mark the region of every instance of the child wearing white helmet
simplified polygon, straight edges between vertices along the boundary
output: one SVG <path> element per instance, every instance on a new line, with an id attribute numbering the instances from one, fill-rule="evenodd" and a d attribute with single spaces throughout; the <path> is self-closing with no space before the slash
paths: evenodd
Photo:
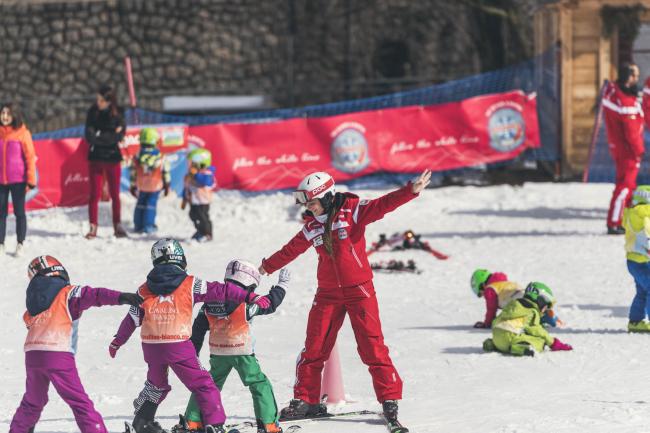
<path id="1" fill-rule="evenodd" d="M 430 182 L 430 170 L 425 170 L 418 178 L 397 190 L 372 200 L 363 200 L 351 193 L 336 193 L 334 179 L 326 172 L 316 172 L 305 177 L 294 193 L 295 202 L 306 207 L 304 226 L 286 245 L 263 261 L 259 269 L 264 274 L 281 269 L 311 247 L 315 249 L 319 257 L 317 272 L 318 287 L 309 315 L 304 349 L 300 352 L 292 401 L 281 412 L 281 419 L 295 419 L 320 415 L 323 411 L 320 392 L 322 369 L 332 350 L 345 316 L 349 316 L 361 359 L 369 368 L 376 396 L 391 427 L 404 432 L 409 431 L 398 422 L 398 402 L 402 397 L 402 381 L 388 353 L 388 349 L 383 339 L 378 304 L 373 283 L 373 275 L 366 252 L 365 230 L 367 225 L 382 218 L 388 213 L 416 198 Z"/>
<path id="2" fill-rule="evenodd" d="M 283 432 L 278 423 L 278 409 L 271 383 L 261 369 L 256 356 L 252 325 L 253 317 L 272 314 L 283 301 L 289 283 L 290 275 L 288 270 L 282 269 L 279 274 L 278 282 L 270 290 L 267 296 L 271 304 L 266 308 L 255 305 L 238 304 L 228 301 L 224 303 L 205 303 L 194 321 L 191 338 L 198 356 L 204 341 L 205 335 L 209 330 L 210 373 L 217 387 L 221 390 L 232 369 L 236 370 L 244 385 L 248 387 L 252 397 L 258 433 L 278 433 Z M 246 290 L 253 291 L 260 285 L 260 275 L 254 264 L 241 260 L 232 260 L 227 266 L 224 281 L 233 283 Z M 176 431 L 180 433 L 186 431 L 203 431 L 202 416 L 195 397 L 192 396 L 185 412 L 185 424 L 182 420 Z"/>
<path id="3" fill-rule="evenodd" d="M 633 192 L 631 207 L 625 209 L 623 215 L 623 226 L 625 230 L 625 246 L 628 270 L 634 279 L 636 287 L 636 293 L 631 304 L 629 314 L 628 332 L 637 333 L 650 333 L 650 323 L 645 320 L 650 314 L 650 189 L 650 185 L 641 185 Z"/>

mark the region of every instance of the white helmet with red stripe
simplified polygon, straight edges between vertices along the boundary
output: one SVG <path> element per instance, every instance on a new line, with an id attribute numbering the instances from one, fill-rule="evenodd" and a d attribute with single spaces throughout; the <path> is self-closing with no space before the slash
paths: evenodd
<path id="1" fill-rule="evenodd" d="M 333 178 L 326 172 L 316 172 L 307 176 L 302 180 L 293 194 L 297 204 L 304 204 L 311 200 L 324 198 L 328 193 L 335 194 L 335 183 Z"/>

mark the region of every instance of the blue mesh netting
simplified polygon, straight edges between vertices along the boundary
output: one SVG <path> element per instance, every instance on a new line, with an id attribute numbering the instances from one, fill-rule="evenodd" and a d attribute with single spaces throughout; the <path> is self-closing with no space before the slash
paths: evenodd
<path id="1" fill-rule="evenodd" d="M 380 96 L 311 106 L 226 115 L 208 115 L 192 116 L 172 115 L 140 109 L 127 110 L 127 124 L 138 124 L 185 123 L 191 125 L 226 123 L 266 122 L 297 117 L 315 117 L 330 116 L 361 111 L 417 105 L 432 105 L 457 101 L 481 95 L 516 90 L 522 90 L 526 92 L 536 92 L 538 96 L 538 109 L 542 147 L 525 152 L 523 159 L 553 161 L 558 159 L 559 107 L 559 79 L 557 59 L 557 49 L 555 48 L 527 61 L 502 69 L 427 87 Z M 35 139 L 77 137 L 83 136 L 83 124 L 75 127 L 35 134 Z M 463 172 L 461 168 L 450 172 Z M 395 181 L 401 177 L 396 175 Z"/>
<path id="2" fill-rule="evenodd" d="M 588 168 L 588 181 L 591 182 L 615 183 L 615 166 L 608 149 L 608 144 L 604 118 L 602 111 L 598 112 L 600 119 L 595 119 L 594 126 L 599 121 L 597 134 L 594 146 L 592 148 L 591 162 Z M 646 168 L 645 161 L 642 161 L 642 165 L 637 178 L 637 184 L 650 184 L 650 173 Z M 650 156 L 650 135 L 647 131 L 644 135 L 645 149 L 645 154 Z M 603 88 L 607 85 L 607 81 L 603 86 Z"/>

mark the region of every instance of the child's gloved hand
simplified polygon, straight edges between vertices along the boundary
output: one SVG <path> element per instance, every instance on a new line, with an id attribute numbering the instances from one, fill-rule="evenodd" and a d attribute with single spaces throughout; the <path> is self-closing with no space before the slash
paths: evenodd
<path id="1" fill-rule="evenodd" d="M 120 305 L 128 304 L 134 306 L 138 306 L 144 301 L 142 297 L 136 293 L 121 293 L 118 298 L 118 301 Z"/>
<path id="2" fill-rule="evenodd" d="M 557 338 L 556 337 L 550 347 L 551 351 L 569 351 L 573 350 L 572 346 L 568 344 L 562 342 Z"/>
<path id="3" fill-rule="evenodd" d="M 163 191 L 164 197 L 167 197 L 168 196 L 170 191 L 170 187 L 169 185 L 165 185 Z"/>
<path id="4" fill-rule="evenodd" d="M 109 354 L 111 358 L 115 358 L 117 352 L 120 347 L 120 344 L 118 343 L 116 338 L 110 343 L 109 348 Z"/>
<path id="5" fill-rule="evenodd" d="M 261 308 L 265 309 L 270 307 L 271 303 L 268 297 L 266 296 L 262 296 L 258 295 L 253 292 L 251 292 L 248 298 L 250 303 L 258 305 Z"/>
<path id="6" fill-rule="evenodd" d="M 285 268 L 284 268 L 279 271 L 278 281 L 276 285 L 281 287 L 285 289 L 285 290 L 288 289 L 288 285 L 290 280 L 291 275 L 289 270 Z"/>
<path id="7" fill-rule="evenodd" d="M 484 322 L 480 321 L 479 321 L 475 323 L 473 327 L 475 328 L 479 328 L 481 329 L 486 328 L 490 328 L 490 326 L 486 325 Z"/>
<path id="8" fill-rule="evenodd" d="M 138 189 L 134 186 L 133 186 L 129 188 L 129 191 L 132 196 L 136 198 L 138 197 L 137 190 Z"/>

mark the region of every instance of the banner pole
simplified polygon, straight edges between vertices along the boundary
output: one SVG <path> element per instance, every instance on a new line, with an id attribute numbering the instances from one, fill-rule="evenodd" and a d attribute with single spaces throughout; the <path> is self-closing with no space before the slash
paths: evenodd
<path id="1" fill-rule="evenodd" d="M 583 172 L 582 182 L 587 184 L 589 175 L 590 168 L 595 150 L 596 143 L 602 120 L 602 99 L 606 89 L 610 82 L 607 79 L 602 86 L 598 96 L 597 103 L 596 115 L 590 144 L 589 149 L 587 163 Z"/>
<path id="2" fill-rule="evenodd" d="M 132 70 L 131 60 L 129 56 L 125 56 L 124 61 L 125 71 L 126 77 L 129 93 L 130 106 L 133 111 L 134 115 L 135 124 L 139 123 L 137 119 L 137 114 L 135 110 L 137 105 L 137 103 L 134 86 Z"/>

